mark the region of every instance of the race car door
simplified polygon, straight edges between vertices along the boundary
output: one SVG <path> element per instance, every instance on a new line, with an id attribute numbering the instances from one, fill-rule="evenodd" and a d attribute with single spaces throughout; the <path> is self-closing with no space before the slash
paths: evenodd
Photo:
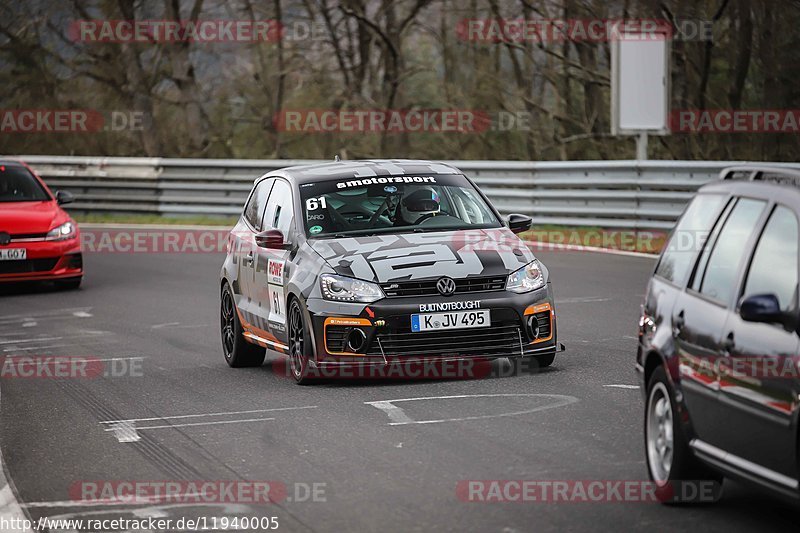
<path id="1" fill-rule="evenodd" d="M 261 231 L 262 221 L 267 201 L 274 179 L 270 178 L 257 183 L 246 205 L 242 216 L 232 232 L 232 252 L 234 260 L 237 266 L 236 277 L 232 284 L 237 307 L 247 323 L 252 324 L 256 321 L 256 314 L 253 309 L 258 299 L 258 286 L 256 281 L 255 262 L 256 253 L 255 234 Z"/>
<path id="2" fill-rule="evenodd" d="M 268 331 L 273 337 L 273 341 L 278 340 L 282 345 L 286 335 L 286 283 L 289 273 L 289 264 L 288 259 L 290 254 L 289 250 L 259 248 L 256 275 L 257 279 L 263 280 L 263 286 L 266 290 L 266 298 L 262 301 L 258 311 L 266 323 Z M 280 178 L 276 178 L 264 215 L 262 230 L 277 229 L 283 234 L 286 241 L 292 233 L 291 229 L 294 223 L 294 208 L 291 184 Z"/>

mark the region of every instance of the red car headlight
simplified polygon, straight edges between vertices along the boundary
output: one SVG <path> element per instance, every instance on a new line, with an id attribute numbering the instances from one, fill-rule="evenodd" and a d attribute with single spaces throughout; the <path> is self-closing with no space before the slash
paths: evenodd
<path id="1" fill-rule="evenodd" d="M 46 241 L 61 241 L 70 239 L 76 237 L 77 229 L 74 223 L 70 221 L 63 224 L 49 231 L 46 236 Z"/>

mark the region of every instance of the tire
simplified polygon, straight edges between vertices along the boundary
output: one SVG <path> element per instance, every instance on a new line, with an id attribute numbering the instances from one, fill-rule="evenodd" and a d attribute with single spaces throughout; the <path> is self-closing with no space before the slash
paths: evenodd
<path id="1" fill-rule="evenodd" d="M 64 280 L 57 280 L 55 283 L 56 287 L 63 290 L 75 290 L 79 288 L 82 282 L 82 276 L 77 278 L 73 278 Z"/>
<path id="2" fill-rule="evenodd" d="M 645 406 L 644 427 L 645 460 L 650 478 L 657 486 L 666 488 L 660 498 L 663 504 L 688 503 L 689 487 L 685 483 L 713 483 L 713 499 L 696 499 L 692 503 L 716 501 L 720 496 L 723 476 L 700 463 L 693 455 L 679 419 L 679 413 L 674 398 L 674 392 L 666 376 L 664 368 L 659 366 L 653 373 L 648 383 Z M 696 492 L 696 486 L 692 493 Z"/>
<path id="3" fill-rule="evenodd" d="M 555 359 L 556 355 L 557 354 L 553 353 L 552 354 L 537 356 L 534 357 L 537 362 L 540 369 L 548 367 L 552 365 Z"/>
<path id="4" fill-rule="evenodd" d="M 293 298 L 289 307 L 288 316 L 289 341 L 288 354 L 291 374 L 298 384 L 309 384 L 312 380 L 309 374 L 309 363 L 313 355 L 313 349 L 309 332 L 304 316 L 303 310 L 298 300 Z"/>
<path id="5" fill-rule="evenodd" d="M 220 320 L 223 354 L 228 365 L 235 368 L 261 366 L 266 356 L 266 349 L 245 340 L 243 332 L 235 306 L 235 301 L 230 286 L 226 283 L 223 288 L 221 295 Z"/>
<path id="6" fill-rule="evenodd" d="M 555 353 L 546 355 L 519 357 L 514 357 L 508 358 L 511 365 L 511 371 L 513 375 L 530 374 L 535 374 L 552 365 L 555 359 Z"/>

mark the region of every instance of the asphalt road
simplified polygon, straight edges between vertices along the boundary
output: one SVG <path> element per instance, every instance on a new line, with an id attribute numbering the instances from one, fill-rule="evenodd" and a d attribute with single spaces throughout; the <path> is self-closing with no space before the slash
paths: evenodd
<path id="1" fill-rule="evenodd" d="M 18 289 L 0 298 L 0 355 L 88 356 L 104 359 L 103 372 L 121 373 L 80 379 L 37 379 L 5 376 L 0 383 L 0 440 L 7 471 L 30 517 L 275 516 L 285 531 L 579 531 L 640 528 L 679 531 L 700 527 L 710 532 L 796 528 L 791 508 L 747 486 L 726 481 L 723 499 L 715 504 L 677 508 L 650 503 L 464 503 L 455 490 L 462 480 L 646 480 L 642 441 L 642 400 L 639 390 L 608 385 L 637 385 L 633 369 L 638 309 L 653 261 L 605 254 L 548 251 L 536 254 L 549 266 L 556 292 L 560 340 L 568 347 L 551 369 L 534 374 L 466 380 L 338 380 L 301 388 L 286 377 L 282 358 L 274 353 L 260 369 L 230 369 L 222 359 L 218 330 L 218 275 L 223 256 L 216 254 L 99 254 L 86 257 L 87 278 L 81 291 L 62 292 L 40 287 Z M 285 484 L 288 497 L 273 504 L 76 503 L 76 491 L 92 482 L 135 481 L 266 480 Z M 411 421 L 456 420 L 392 425 L 387 411 L 367 402 L 425 398 L 396 404 Z M 317 487 L 317 498 L 306 498 L 310 487 Z"/>

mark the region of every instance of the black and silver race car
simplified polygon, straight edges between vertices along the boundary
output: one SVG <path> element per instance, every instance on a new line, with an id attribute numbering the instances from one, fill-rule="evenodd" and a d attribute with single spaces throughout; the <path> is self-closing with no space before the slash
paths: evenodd
<path id="1" fill-rule="evenodd" d="M 554 301 L 548 271 L 515 234 L 530 229 L 531 217 L 510 214 L 505 222 L 474 183 L 453 166 L 435 162 L 404 160 L 345 161 L 285 168 L 258 178 L 229 240 L 228 254 L 221 271 L 221 328 L 224 357 L 231 367 L 262 365 L 266 347 L 288 355 L 292 375 L 299 383 L 309 380 L 313 370 L 344 365 L 386 365 L 399 361 L 443 361 L 467 359 L 532 358 L 542 367 L 551 365 L 558 350 Z"/>

